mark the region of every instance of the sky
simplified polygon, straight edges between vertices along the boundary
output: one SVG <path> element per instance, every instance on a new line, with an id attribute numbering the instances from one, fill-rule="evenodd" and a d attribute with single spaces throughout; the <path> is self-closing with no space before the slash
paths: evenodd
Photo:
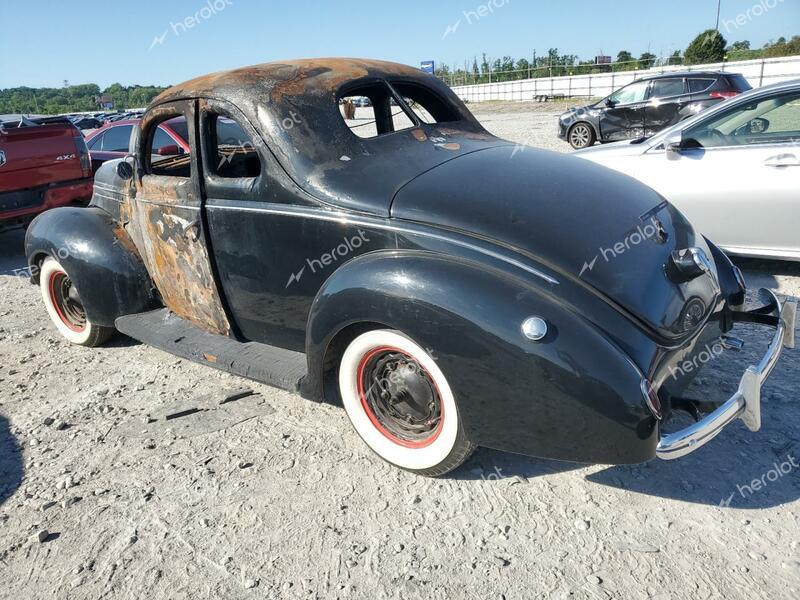
<path id="1" fill-rule="evenodd" d="M 60 87 L 66 79 L 70 84 L 97 83 L 102 88 L 112 84 L 170 85 L 209 72 L 275 60 L 307 57 L 340 56 L 384 59 L 418 66 L 423 59 L 462 66 L 485 51 L 489 57 L 530 57 L 556 46 L 562 54 L 575 54 L 585 60 L 602 53 L 614 56 L 623 48 L 638 56 L 647 50 L 659 56 L 684 49 L 697 33 L 715 26 L 718 0 L 483 0 L 407 0 L 403 2 L 298 0 L 281 2 L 266 0 L 152 0 L 100 2 L 72 0 L 2 0 L 0 34 L 0 87 Z M 800 0 L 721 0 L 720 30 L 729 42 L 746 39 L 756 48 L 781 36 L 789 37 L 800 33 Z"/>

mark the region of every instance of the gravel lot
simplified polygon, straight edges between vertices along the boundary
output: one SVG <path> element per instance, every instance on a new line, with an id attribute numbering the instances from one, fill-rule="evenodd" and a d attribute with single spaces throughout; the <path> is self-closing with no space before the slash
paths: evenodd
<path id="1" fill-rule="evenodd" d="M 0 520 L 0 585 L 4 598 L 476 598 L 764 598 L 798 598 L 800 592 L 800 467 L 799 351 L 787 351 L 764 392 L 763 430 L 755 435 L 738 422 L 709 445 L 683 460 L 626 467 L 573 465 L 480 449 L 464 467 L 445 479 L 424 479 L 386 466 L 363 445 L 338 407 L 309 403 L 293 395 L 210 370 L 122 338 L 99 350 L 69 346 L 50 326 L 37 289 L 12 272 L 24 266 L 21 233 L 0 234 Z M 565 152 L 569 147 L 555 138 L 554 116 L 560 105 L 492 104 L 470 106 L 492 132 L 514 140 Z M 720 398 L 732 393 L 744 367 L 764 352 L 766 335 L 741 326 L 739 334 L 749 342 L 742 353 L 726 352 L 707 366 L 692 395 Z M 751 285 L 769 286 L 784 295 L 800 297 L 800 266 L 778 262 L 741 261 Z M 226 394 L 247 386 L 256 395 L 221 405 Z M 192 407 L 204 411 L 169 421 L 164 417 Z"/>

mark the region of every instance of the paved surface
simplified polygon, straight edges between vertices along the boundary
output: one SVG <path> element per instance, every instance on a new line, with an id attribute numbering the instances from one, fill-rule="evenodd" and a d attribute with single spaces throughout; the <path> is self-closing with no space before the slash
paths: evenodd
<path id="1" fill-rule="evenodd" d="M 68 346 L 49 324 L 37 289 L 12 273 L 24 265 L 20 233 L 0 235 L 0 593 L 6 598 L 418 598 L 422 599 L 491 598 L 677 598 L 780 599 L 800 596 L 800 455 L 799 352 L 787 351 L 764 392 L 764 430 L 754 435 L 738 422 L 705 448 L 682 460 L 627 467 L 573 465 L 480 449 L 466 465 L 445 479 L 424 479 L 386 466 L 361 443 L 341 410 L 206 369 L 122 338 L 95 350 Z M 556 139 L 550 106 L 472 106 L 491 131 L 518 141 L 566 151 L 566 145 Z M 732 392 L 740 372 L 765 349 L 764 334 L 739 328 L 748 345 L 742 354 L 727 352 L 709 364 L 693 390 L 694 395 L 720 397 Z M 800 297 L 800 270 L 794 265 L 764 261 L 743 261 L 749 280 Z M 257 395 L 220 406 L 226 391 L 251 386 Z M 204 409 L 202 413 L 167 421 L 165 416 L 190 408 Z"/>

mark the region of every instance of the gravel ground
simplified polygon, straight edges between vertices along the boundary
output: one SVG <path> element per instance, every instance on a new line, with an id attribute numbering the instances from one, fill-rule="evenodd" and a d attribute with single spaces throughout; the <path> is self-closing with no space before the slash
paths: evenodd
<path id="1" fill-rule="evenodd" d="M 708 446 L 679 461 L 630 466 L 584 466 L 517 456 L 483 449 L 451 476 L 431 481 L 386 466 L 361 443 L 341 410 L 204 368 L 122 338 L 99 350 L 68 346 L 49 324 L 37 289 L 12 272 L 24 265 L 21 233 L 0 234 L 0 519 L 0 584 L 5 598 L 423 598 L 427 599 L 486 598 L 797 598 L 800 593 L 800 457 L 798 386 L 800 353 L 787 350 L 764 391 L 763 430 L 755 435 L 738 422 Z M 493 104 L 471 107 L 491 131 L 513 140 L 563 151 L 569 148 L 554 137 L 554 105 Z M 765 350 L 765 334 L 742 326 L 739 333 L 748 343 L 743 353 L 726 352 L 708 365 L 692 394 L 719 398 L 731 393 L 742 370 Z M 741 261 L 750 282 L 800 297 L 800 266 L 768 261 Z M 226 394 L 247 386 L 256 395 L 220 405 Z M 202 412 L 169 421 L 165 416 L 194 407 Z"/>

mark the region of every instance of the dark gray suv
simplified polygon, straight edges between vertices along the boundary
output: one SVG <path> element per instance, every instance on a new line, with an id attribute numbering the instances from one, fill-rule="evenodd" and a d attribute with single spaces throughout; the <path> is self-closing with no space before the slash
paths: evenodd
<path id="1" fill-rule="evenodd" d="M 559 116 L 558 137 L 570 143 L 573 148 L 580 149 L 590 146 L 597 142 L 610 142 L 651 136 L 658 132 L 715 104 L 752 88 L 741 74 L 706 71 L 674 72 L 639 79 L 617 90 L 609 96 L 593 104 L 571 109 Z"/>

